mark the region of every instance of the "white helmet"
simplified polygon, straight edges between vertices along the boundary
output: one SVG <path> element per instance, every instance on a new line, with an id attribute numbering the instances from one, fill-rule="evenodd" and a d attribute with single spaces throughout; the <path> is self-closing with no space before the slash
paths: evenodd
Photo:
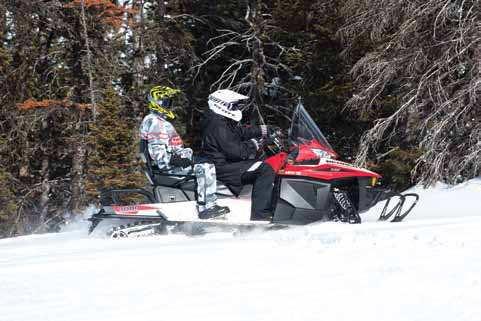
<path id="1" fill-rule="evenodd" d="M 239 122 L 242 118 L 242 111 L 240 108 L 243 101 L 249 99 L 249 97 L 240 94 L 231 90 L 225 89 L 221 89 L 223 90 L 218 90 L 213 93 L 209 95 L 209 101 L 208 99 L 209 108 L 215 113 L 233 120 Z"/>

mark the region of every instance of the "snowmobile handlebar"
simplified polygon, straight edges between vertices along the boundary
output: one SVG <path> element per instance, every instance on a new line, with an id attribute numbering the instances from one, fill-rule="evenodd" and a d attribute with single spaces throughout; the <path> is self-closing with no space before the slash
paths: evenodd
<path id="1" fill-rule="evenodd" d="M 277 154 L 281 152 L 286 150 L 285 143 L 284 139 L 283 138 L 284 136 L 281 130 L 272 133 L 265 141 L 261 149 L 261 154 L 260 158 L 263 159 Z"/>

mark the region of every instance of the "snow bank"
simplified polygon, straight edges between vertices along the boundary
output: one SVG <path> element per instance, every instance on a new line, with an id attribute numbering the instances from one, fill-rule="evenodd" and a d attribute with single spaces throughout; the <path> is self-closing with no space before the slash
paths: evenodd
<path id="1" fill-rule="evenodd" d="M 425 189 L 418 187 L 412 190 L 420 195 L 421 200 L 413 213 L 412 219 L 438 218 L 466 216 L 481 216 L 481 177 L 455 186 L 451 186 L 439 183 L 433 189 Z"/>
<path id="2" fill-rule="evenodd" d="M 481 177 L 453 186 L 440 183 L 431 188 L 425 189 L 421 186 L 417 186 L 406 191 L 406 193 L 416 193 L 420 195 L 420 200 L 412 212 L 406 219 L 407 221 L 433 219 L 455 218 L 458 217 L 477 216 L 481 216 Z M 364 217 L 369 220 L 376 220 L 383 205 L 379 204 L 362 217 Z"/>

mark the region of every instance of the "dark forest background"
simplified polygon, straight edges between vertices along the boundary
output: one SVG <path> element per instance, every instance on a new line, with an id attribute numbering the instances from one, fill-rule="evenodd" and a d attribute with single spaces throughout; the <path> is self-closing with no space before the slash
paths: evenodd
<path id="1" fill-rule="evenodd" d="M 303 97 L 305 105 L 342 158 L 381 172 L 389 183 L 401 190 L 417 182 L 429 185 L 437 181 L 456 183 L 480 175 L 481 153 L 481 15 L 479 0 L 254 0 L 0 0 L 0 237 L 51 230 L 78 214 L 88 205 L 96 202 L 98 188 L 143 186 L 146 182 L 137 158 L 138 126 L 146 111 L 146 94 L 151 86 L 161 84 L 180 88 L 183 96 L 176 102 L 178 118 L 176 125 L 189 145 L 198 148 L 198 122 L 207 105 L 207 94 L 219 88 L 232 88 L 251 97 L 249 121 L 285 125 L 298 96 Z"/>

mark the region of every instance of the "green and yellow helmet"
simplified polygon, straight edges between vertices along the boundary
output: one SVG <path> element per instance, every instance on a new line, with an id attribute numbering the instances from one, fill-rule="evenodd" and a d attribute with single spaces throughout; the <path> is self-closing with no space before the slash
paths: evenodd
<path id="1" fill-rule="evenodd" d="M 171 109 L 172 105 L 172 101 L 176 96 L 180 94 L 180 90 L 165 86 L 154 86 L 150 91 L 148 97 L 149 102 L 148 107 L 149 109 L 158 113 L 164 116 L 169 119 L 174 119 L 175 115 Z"/>

